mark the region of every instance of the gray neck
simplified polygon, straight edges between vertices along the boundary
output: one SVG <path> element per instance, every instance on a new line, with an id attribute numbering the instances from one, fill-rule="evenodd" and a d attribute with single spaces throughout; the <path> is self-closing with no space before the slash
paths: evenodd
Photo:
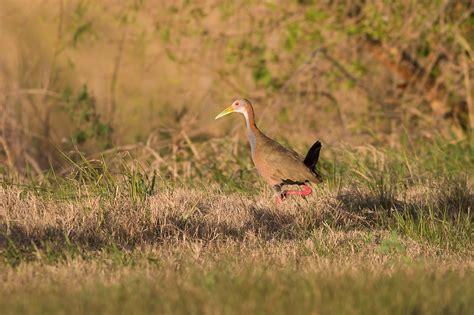
<path id="1" fill-rule="evenodd" d="M 246 122 L 246 132 L 248 140 L 250 145 L 252 157 L 254 157 L 255 152 L 256 148 L 256 137 L 254 132 L 251 127 L 248 115 L 247 113 L 244 113 L 245 118 Z"/>

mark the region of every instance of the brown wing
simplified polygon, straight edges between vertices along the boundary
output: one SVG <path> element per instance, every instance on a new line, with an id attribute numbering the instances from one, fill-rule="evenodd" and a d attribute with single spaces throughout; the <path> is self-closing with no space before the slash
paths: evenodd
<path id="1" fill-rule="evenodd" d="M 285 147 L 262 134 L 257 141 L 260 142 L 259 149 L 256 153 L 256 159 L 255 163 L 261 174 L 272 185 L 283 183 L 288 184 L 302 184 L 308 181 L 318 182 L 317 178 L 308 168 L 303 162 L 303 157 L 293 150 Z"/>

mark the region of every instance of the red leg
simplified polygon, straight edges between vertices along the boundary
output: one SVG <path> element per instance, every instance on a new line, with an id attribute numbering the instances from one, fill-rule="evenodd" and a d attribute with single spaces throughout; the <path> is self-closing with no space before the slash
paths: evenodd
<path id="1" fill-rule="evenodd" d="M 282 194 L 283 198 L 289 195 L 298 195 L 304 197 L 310 195 L 312 192 L 312 188 L 306 185 L 301 185 L 303 186 L 303 190 L 299 191 L 300 190 L 288 190 L 283 192 Z"/>

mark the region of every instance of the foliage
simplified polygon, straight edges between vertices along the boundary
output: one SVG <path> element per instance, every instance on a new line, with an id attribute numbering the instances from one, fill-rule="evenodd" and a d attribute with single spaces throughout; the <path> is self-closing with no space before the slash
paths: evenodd
<path id="1" fill-rule="evenodd" d="M 112 131 L 111 125 L 103 121 L 97 111 L 96 101 L 89 93 L 87 86 L 85 84 L 75 96 L 69 87 L 65 89 L 62 96 L 69 116 L 73 124 L 77 128 L 73 132 L 71 139 L 73 144 L 81 145 L 90 140 L 95 140 L 106 148 L 110 146 L 110 138 Z"/>
<path id="2" fill-rule="evenodd" d="M 179 123 L 192 141 L 208 141 L 202 134 L 224 134 L 229 131 L 220 124 L 208 124 L 208 119 L 232 98 L 247 97 L 254 101 L 263 127 L 288 142 L 300 146 L 307 143 L 296 143 L 304 136 L 309 143 L 316 136 L 329 143 L 345 143 L 397 147 L 406 135 L 411 140 L 432 141 L 437 138 L 456 141 L 469 139 L 472 122 L 472 35 L 473 7 L 469 2 L 426 2 L 398 1 L 394 3 L 357 1 L 343 2 L 293 1 L 284 5 L 270 2 L 252 1 L 237 3 L 179 1 L 175 3 L 155 3 L 144 1 L 126 1 L 118 5 L 81 0 L 52 6 L 32 6 L 44 19 L 32 20 L 28 39 L 14 38 L 12 42 L 14 58 L 5 54 L 5 71 L 1 74 L 5 85 L 1 87 L 5 98 L 2 102 L 4 125 L 1 132 L 0 157 L 7 168 L 24 173 L 31 169 L 38 173 L 50 167 L 59 167 L 57 148 L 67 153 L 71 148 L 69 138 L 87 155 L 97 154 L 115 145 L 132 144 L 152 139 L 159 143 L 169 139 L 168 147 L 173 147 L 172 138 L 163 135 L 162 129 L 173 127 L 173 111 L 187 107 L 186 118 Z M 4 20 L 6 36 L 20 22 L 13 18 Z M 270 118 L 277 113 L 284 113 L 284 118 L 270 124 Z M 7 1 L 2 4 L 6 9 L 22 5 Z M 28 51 L 38 50 L 37 58 L 29 58 Z M 151 148 L 157 152 L 162 150 L 161 145 Z M 163 121 L 171 121 L 164 127 Z"/>

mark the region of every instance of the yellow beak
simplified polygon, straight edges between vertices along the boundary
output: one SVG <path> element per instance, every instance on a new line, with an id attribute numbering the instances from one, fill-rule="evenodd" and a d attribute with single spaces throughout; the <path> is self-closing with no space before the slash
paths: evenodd
<path id="1" fill-rule="evenodd" d="M 231 106 L 230 106 L 227 108 L 215 117 L 216 120 L 228 114 L 235 112 L 234 108 Z"/>

